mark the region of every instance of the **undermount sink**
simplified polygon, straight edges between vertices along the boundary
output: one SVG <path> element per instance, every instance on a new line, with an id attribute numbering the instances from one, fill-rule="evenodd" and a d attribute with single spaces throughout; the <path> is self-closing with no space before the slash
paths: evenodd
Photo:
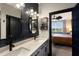
<path id="1" fill-rule="evenodd" d="M 30 50 L 26 48 L 22 47 L 21 47 L 17 49 L 13 51 L 12 51 L 9 53 L 3 56 L 27 56 L 27 55 Z"/>

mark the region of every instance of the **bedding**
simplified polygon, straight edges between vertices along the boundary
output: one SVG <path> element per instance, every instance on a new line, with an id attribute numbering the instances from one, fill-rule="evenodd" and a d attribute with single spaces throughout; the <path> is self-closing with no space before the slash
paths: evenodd
<path id="1" fill-rule="evenodd" d="M 68 46 L 72 46 L 72 35 L 68 34 L 53 34 L 52 36 L 52 40 L 54 44 L 59 44 Z"/>

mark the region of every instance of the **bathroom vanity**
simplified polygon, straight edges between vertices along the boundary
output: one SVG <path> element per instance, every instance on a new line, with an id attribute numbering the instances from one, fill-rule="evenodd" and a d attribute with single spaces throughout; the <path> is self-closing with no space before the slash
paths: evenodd
<path id="1" fill-rule="evenodd" d="M 30 55 L 32 56 L 48 56 L 49 52 L 49 41 L 48 40 L 44 42 L 35 52 Z"/>
<path id="2" fill-rule="evenodd" d="M 47 37 L 46 38 L 44 37 L 45 38 L 39 37 L 35 40 L 32 38 L 27 39 L 29 40 L 25 39 L 23 42 L 19 42 L 15 43 L 16 46 L 14 47 L 12 51 L 10 51 L 7 49 L 0 53 L 0 56 L 48 56 L 49 52 L 49 41 Z M 17 45 L 17 44 L 18 44 L 19 45 Z"/>
<path id="3" fill-rule="evenodd" d="M 6 24 L 7 26 L 6 25 L 7 29 L 6 32 L 7 40 L 5 41 L 7 41 L 5 45 L 4 44 L 5 47 L 0 48 L 0 56 L 47 56 L 49 53 L 49 42 L 48 37 L 49 39 L 48 31 L 44 32 L 42 31 L 39 35 L 38 20 L 38 16 L 36 15 L 39 15 L 38 12 L 39 14 L 38 9 L 38 4 L 36 3 L 25 3 L 25 7 L 22 8 L 21 13 L 21 18 L 20 19 L 16 17 L 9 15 L 6 16 L 7 20 Z M 33 10 L 34 15 L 32 15 L 25 12 L 30 12 L 28 11 L 32 12 L 30 11 Z M 0 44 L 2 46 L 1 44 L 3 43 Z"/>

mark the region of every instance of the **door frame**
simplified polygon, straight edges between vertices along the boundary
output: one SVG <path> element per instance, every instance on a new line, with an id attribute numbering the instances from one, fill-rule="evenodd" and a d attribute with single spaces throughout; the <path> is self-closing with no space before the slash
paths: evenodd
<path id="1" fill-rule="evenodd" d="M 8 15 L 6 15 L 6 36 L 8 40 L 9 37 L 8 36 L 10 33 L 10 17 L 15 18 L 18 20 L 18 19 L 21 20 L 20 18 L 14 16 Z"/>
<path id="2" fill-rule="evenodd" d="M 52 12 L 49 13 L 49 55 L 52 56 L 52 33 L 51 28 L 52 30 L 51 26 L 51 22 L 52 18 L 51 20 L 52 15 L 62 13 L 69 12 L 73 10 L 75 8 L 73 7 L 71 8 L 69 8 L 65 9 Z"/>
<path id="3" fill-rule="evenodd" d="M 13 47 L 12 41 L 10 35 L 10 17 L 15 18 L 18 20 L 22 20 L 20 18 L 9 15 L 6 15 L 6 39 L 8 40 L 9 50 L 12 51 L 12 47 Z M 22 29 L 21 30 L 22 32 Z"/>

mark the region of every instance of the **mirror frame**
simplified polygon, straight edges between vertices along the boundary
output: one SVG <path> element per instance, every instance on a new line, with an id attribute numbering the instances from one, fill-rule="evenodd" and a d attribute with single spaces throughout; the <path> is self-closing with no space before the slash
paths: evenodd
<path id="1" fill-rule="evenodd" d="M 32 17 L 30 17 L 29 20 L 29 27 L 31 32 L 33 37 L 40 35 L 39 34 L 38 23 L 38 19 L 32 19 Z M 32 25 L 33 25 L 32 21 L 34 21 L 37 25 L 36 24 L 37 28 L 36 26 L 36 32 L 34 33 L 31 31 L 33 31 L 32 28 L 33 30 Z"/>

